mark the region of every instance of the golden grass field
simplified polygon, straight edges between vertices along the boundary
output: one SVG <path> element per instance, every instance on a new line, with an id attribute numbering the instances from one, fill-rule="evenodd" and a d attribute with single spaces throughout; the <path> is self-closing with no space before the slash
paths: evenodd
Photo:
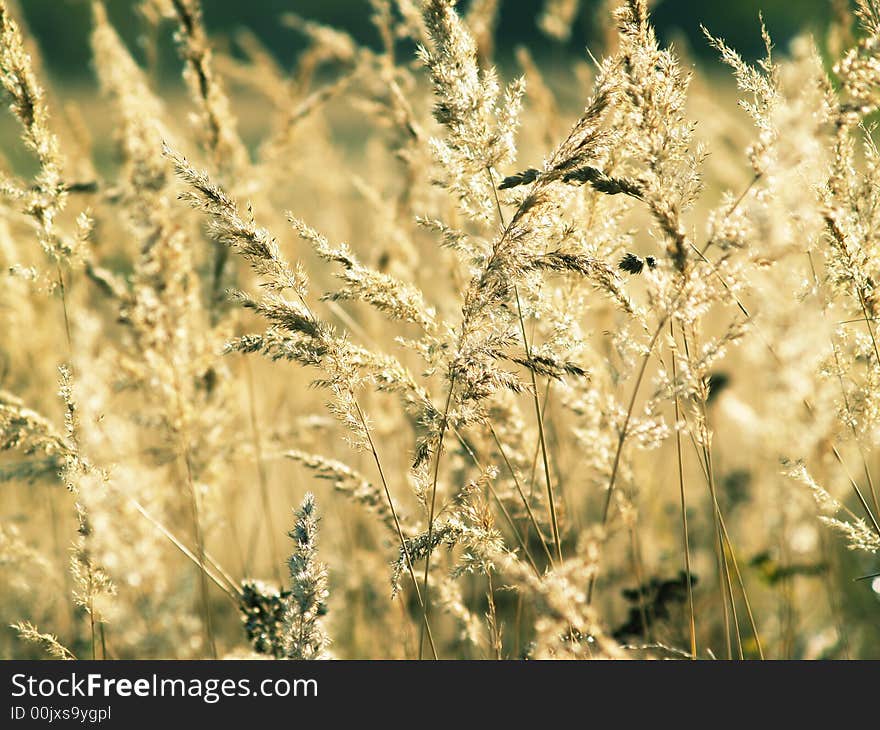
<path id="1" fill-rule="evenodd" d="M 373 0 L 363 22 L 375 24 L 383 46 L 366 49 L 343 32 L 291 15 L 281 20 L 308 43 L 292 68 L 282 68 L 256 37 L 238 33 L 233 55 L 206 33 L 199 0 L 141 0 L 139 8 L 158 33 L 173 33 L 181 67 L 179 83 L 158 79 L 119 38 L 101 1 L 92 2 L 93 83 L 49 84 L 37 45 L 11 4 L 0 0 L 0 81 L 9 113 L 0 120 L 0 613 L 2 658 L 581 659 L 880 659 L 880 461 L 880 354 L 876 340 L 880 301 L 880 161 L 873 122 L 880 103 L 880 1 L 858 0 L 854 14 L 842 9 L 827 35 L 773 48 L 754 64 L 708 33 L 719 60 L 709 65 L 657 42 L 645 0 L 609 1 L 603 44 L 565 68 L 518 48 L 515 66 L 493 69 L 495 1 Z M 566 34 L 575 3 L 549 0 L 540 24 L 547 34 Z"/>

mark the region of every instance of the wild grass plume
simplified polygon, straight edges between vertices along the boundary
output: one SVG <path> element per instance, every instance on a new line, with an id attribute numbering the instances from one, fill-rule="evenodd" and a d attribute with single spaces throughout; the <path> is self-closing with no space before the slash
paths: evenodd
<path id="1" fill-rule="evenodd" d="M 200 0 L 141 0 L 142 26 L 177 52 L 174 83 L 161 77 L 146 48 L 129 47 L 102 1 L 90 2 L 92 77 L 88 91 L 50 84 L 16 4 L 0 0 L 0 82 L 7 107 L 0 172 L 0 434 L 2 655 L 11 658 L 533 659 L 554 658 L 800 659 L 880 657 L 880 465 L 875 450 L 880 440 L 880 160 L 875 123 L 880 105 L 880 1 L 860 0 L 821 37 L 802 34 L 782 48 L 758 16 L 754 28 L 766 51 L 758 61 L 744 58 L 723 39 L 725 28 L 702 29 L 717 62 L 696 64 L 655 32 L 647 0 L 602 3 L 601 39 L 565 70 L 524 48 L 495 60 L 504 1 L 371 0 L 367 16 L 380 42 L 370 48 L 345 32 L 293 14 L 276 19 L 305 49 L 286 66 L 250 30 L 215 39 Z M 548 1 L 535 22 L 550 39 L 572 37 L 580 3 Z"/>

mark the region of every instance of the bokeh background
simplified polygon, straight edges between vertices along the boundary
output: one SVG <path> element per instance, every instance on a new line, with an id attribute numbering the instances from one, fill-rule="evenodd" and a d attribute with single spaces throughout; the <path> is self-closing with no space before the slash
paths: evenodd
<path id="1" fill-rule="evenodd" d="M 684 44 L 695 57 L 714 58 L 701 33 L 700 23 L 721 35 L 747 59 L 758 57 L 762 52 L 758 13 L 762 13 L 776 45 L 783 46 L 798 32 L 806 28 L 821 36 L 836 9 L 847 0 L 734 0 L 726 2 L 706 2 L 702 0 L 657 0 L 652 7 L 653 20 L 663 41 Z M 289 64 L 304 47 L 300 34 L 276 22 L 280 15 L 289 11 L 346 31 L 363 44 L 379 46 L 375 28 L 368 20 L 370 10 L 368 0 L 204 0 L 205 23 L 217 44 L 242 27 L 253 30 L 282 63 Z M 599 15 L 607 12 L 607 3 L 600 0 L 582 0 L 572 34 L 566 42 L 555 41 L 539 32 L 536 22 L 544 0 L 509 0 L 502 2 L 497 36 L 499 62 L 511 58 L 514 47 L 525 43 L 539 59 L 564 62 L 573 54 L 582 54 L 585 46 L 598 43 Z M 82 43 L 89 29 L 89 3 L 85 0 L 18 0 L 31 30 L 40 40 L 49 73 L 57 77 L 87 77 L 91 75 L 88 47 Z M 107 0 L 110 18 L 134 52 L 144 53 L 143 19 L 138 16 L 134 0 Z M 179 65 L 169 35 L 159 39 L 158 65 L 163 79 L 179 79 Z M 465 9 L 469 3 L 465 0 L 460 6 Z"/>

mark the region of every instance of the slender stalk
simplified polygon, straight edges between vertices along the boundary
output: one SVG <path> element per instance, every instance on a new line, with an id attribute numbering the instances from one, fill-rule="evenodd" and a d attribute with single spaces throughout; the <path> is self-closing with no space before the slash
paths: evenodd
<path id="1" fill-rule="evenodd" d="M 541 577 L 541 572 L 538 568 L 536 563 L 523 538 L 519 533 L 515 521 L 489 480 L 486 484 L 488 492 L 495 500 L 498 506 L 509 525 L 530 565 L 535 572 L 536 576 Z M 458 439 L 463 449 L 467 452 L 477 469 L 483 472 L 484 468 L 481 462 L 465 440 L 453 425 L 452 430 Z"/>
<path id="2" fill-rule="evenodd" d="M 550 403 L 549 396 L 553 379 L 547 378 L 547 386 L 542 404 L 541 411 L 546 429 L 549 463 L 554 466 L 554 474 L 555 478 L 554 487 L 558 506 L 556 511 L 566 514 L 566 525 L 569 531 L 575 534 L 579 534 L 581 526 L 579 523 L 577 511 L 566 508 L 566 480 L 570 477 L 560 468 L 563 463 L 562 448 L 559 438 L 559 434 L 555 426 L 552 415 L 548 416 Z"/>
<path id="3" fill-rule="evenodd" d="M 231 577 L 222 570 L 218 570 L 218 574 L 214 574 L 208 567 L 205 561 L 201 560 L 178 538 L 160 522 L 155 518 L 135 499 L 128 498 L 132 505 L 143 517 L 152 524 L 183 554 L 199 568 L 225 594 L 237 605 L 240 593 L 239 589 Z M 211 560 L 209 555 L 205 552 L 205 558 L 210 561 L 216 568 L 220 567 Z"/>
<path id="4" fill-rule="evenodd" d="M 424 603 L 423 608 L 425 615 L 425 621 L 420 630 L 419 647 L 419 659 L 422 658 L 424 635 L 424 628 L 428 626 L 428 616 L 430 608 L 429 576 L 432 547 L 433 530 L 440 462 L 441 458 L 444 438 L 448 423 L 448 414 L 455 385 L 455 371 L 453 371 L 443 413 L 437 445 L 433 474 L 428 522 L 428 550 L 426 555 L 423 581 L 424 587 Z"/>
<path id="5" fill-rule="evenodd" d="M 358 403 L 355 400 L 355 407 L 380 477 L 400 541 L 408 571 L 412 581 L 418 602 L 422 610 L 423 620 L 430 647 L 435 660 L 438 658 L 437 652 L 425 608 L 425 604 L 415 574 L 410 554 L 390 492 L 381 462 L 365 417 Z"/>
<path id="6" fill-rule="evenodd" d="M 537 577 L 541 578 L 541 572 L 538 568 L 526 544 L 516 528 L 516 524 L 503 502 L 491 484 L 486 482 L 490 493 L 495 500 L 511 528 L 527 560 L 534 571 Z"/>
<path id="7" fill-rule="evenodd" d="M 56 260 L 56 267 L 58 283 L 61 296 L 62 310 L 65 329 L 68 356 L 72 356 L 72 342 L 68 312 L 65 283 L 60 262 Z M 58 536 L 58 522 L 53 497 L 50 495 L 49 499 L 53 536 L 57 550 L 60 544 Z M 89 608 L 91 643 L 91 657 L 95 660 L 95 635 L 91 593 L 90 589 Z M 68 587 L 70 593 L 71 578 L 69 572 L 64 571 L 65 583 Z"/>
<path id="8" fill-rule="evenodd" d="M 725 220 L 735 211 L 744 200 L 753 187 L 763 176 L 763 172 L 756 173 L 737 199 L 728 210 L 725 215 Z"/>
<path id="9" fill-rule="evenodd" d="M 487 571 L 488 590 L 487 594 L 488 606 L 488 610 L 487 619 L 490 631 L 490 638 L 495 654 L 495 659 L 500 661 L 502 658 L 502 646 L 500 633 L 497 621 L 497 614 L 494 596 L 494 589 L 491 570 Z"/>
<path id="10" fill-rule="evenodd" d="M 860 306 L 863 314 L 863 318 L 869 333 L 878 367 L 880 367 L 880 351 L 875 336 L 874 330 L 871 324 L 872 319 L 868 313 L 867 308 L 862 291 L 857 287 L 857 293 Z"/>
<path id="11" fill-rule="evenodd" d="M 280 566 L 281 560 L 277 544 L 276 534 L 269 496 L 268 477 L 262 447 L 261 431 L 259 426 L 256 409 L 256 400 L 253 382 L 253 376 L 249 361 L 245 357 L 245 366 L 247 377 L 249 412 L 257 466 L 259 486 L 265 522 L 265 530 L 268 535 L 268 543 L 274 575 L 278 584 L 282 586 L 282 580 Z"/>
<path id="12" fill-rule="evenodd" d="M 730 619 L 732 615 L 739 658 L 743 658 L 741 639 L 734 595 L 721 527 L 720 509 L 717 496 L 711 449 L 711 436 L 708 423 L 708 412 L 706 406 L 705 387 L 702 387 L 699 399 L 701 414 L 699 421 L 700 437 L 699 441 L 705 463 L 707 480 L 712 502 L 713 522 L 716 535 L 716 556 L 722 601 L 727 658 L 732 660 L 732 647 L 730 637 Z M 682 338 L 686 355 L 690 360 L 690 350 L 687 336 L 682 326 Z M 729 601 L 729 613 L 726 601 Z"/>
<path id="13" fill-rule="evenodd" d="M 689 613 L 689 629 L 691 658 L 697 660 L 697 649 L 693 589 L 691 579 L 691 569 L 687 512 L 687 505 L 683 469 L 683 463 L 681 441 L 681 434 L 678 428 L 680 420 L 680 403 L 677 389 L 674 394 L 676 452 L 682 522 L 682 533 L 685 561 L 686 579 Z M 674 348 L 672 348 L 671 355 L 673 383 L 677 383 L 677 360 Z M 674 337 L 674 329 L 670 321 L 670 335 Z"/>
<path id="14" fill-rule="evenodd" d="M 56 261 L 56 266 L 58 282 L 61 296 L 63 314 L 66 337 L 69 353 L 72 348 L 72 342 L 69 318 L 66 294 L 66 289 L 62 269 L 60 263 Z"/>
<path id="15" fill-rule="evenodd" d="M 536 442 L 531 461 L 531 466 L 529 476 L 529 496 L 533 498 L 537 477 L 538 463 L 540 452 L 540 443 Z M 551 385 L 549 377 L 545 389 L 542 412 L 546 412 L 548 407 L 551 393 Z"/>
<path id="16" fill-rule="evenodd" d="M 532 393 L 539 435 L 539 440 L 546 481 L 548 510 L 556 553 L 559 563 L 563 561 L 560 533 L 551 476 L 542 411 L 540 406 L 536 376 L 532 369 L 528 367 L 532 386 Z M 531 350 L 529 340 L 526 331 L 525 324 L 518 287 L 514 281 L 513 287 L 517 308 L 518 317 L 522 335 L 524 348 L 527 359 L 531 360 Z M 506 228 L 503 212 L 497 192 L 495 181 L 491 168 L 486 167 L 497 210 L 501 227 Z"/>
<path id="17" fill-rule="evenodd" d="M 233 546 L 233 552 L 236 559 L 239 574 L 243 576 L 251 574 L 250 566 L 251 562 L 250 557 L 245 552 L 241 537 L 241 531 L 238 523 L 241 510 L 237 494 L 229 494 L 228 498 L 224 500 L 225 513 L 230 532 L 230 545 Z"/>
<path id="18" fill-rule="evenodd" d="M 732 615 L 736 640 L 738 648 L 739 658 L 743 658 L 739 626 L 724 541 L 721 525 L 720 510 L 718 504 L 714 473 L 712 465 L 710 448 L 704 443 L 703 449 L 707 467 L 708 484 L 712 501 L 713 523 L 716 534 L 716 554 L 722 598 L 725 633 L 725 642 L 728 659 L 732 659 L 732 649 L 730 635 L 731 628 L 729 619 Z M 727 600 L 729 604 L 730 611 L 728 612 Z"/>
<path id="19" fill-rule="evenodd" d="M 517 491 L 524 505 L 532 525 L 536 532 L 548 561 L 552 566 L 553 562 L 553 557 L 548 547 L 536 518 L 531 508 L 529 501 L 523 491 L 515 470 L 508 458 L 501 442 L 491 422 L 489 428 L 501 456 L 512 476 Z"/>
<path id="20" fill-rule="evenodd" d="M 739 567 L 734 548 L 729 536 L 720 506 L 716 499 L 713 506 L 717 513 L 726 550 L 729 556 L 729 560 L 733 567 L 746 610 L 758 654 L 761 660 L 765 659 L 759 634 L 744 581 Z M 697 456 L 697 460 L 708 486 L 709 478 L 709 473 L 702 459 L 701 449 L 693 435 L 692 430 L 689 426 L 689 433 L 691 441 Z"/>
<path id="21" fill-rule="evenodd" d="M 177 369 L 173 368 L 174 390 L 176 395 L 177 417 L 180 427 L 177 435 L 179 440 L 180 454 L 185 466 L 187 493 L 191 516 L 193 532 L 200 566 L 205 564 L 205 548 L 196 488 L 191 459 L 188 429 L 188 420 L 183 407 L 181 386 Z M 206 577 L 204 569 L 199 569 L 199 590 L 205 639 L 213 659 L 217 659 L 217 654 L 211 613 L 209 603 Z"/>
<path id="22" fill-rule="evenodd" d="M 758 653 L 761 660 L 765 659 L 762 645 L 748 595 L 732 542 L 729 536 L 720 506 L 716 501 L 715 508 L 718 512 L 719 521 L 727 552 L 734 571 L 747 613 L 751 629 Z M 701 450 L 691 433 L 691 442 L 697 455 L 704 478 L 708 481 L 708 474 L 706 468 L 701 459 Z"/>
<path id="23" fill-rule="evenodd" d="M 829 570 L 822 572 L 822 580 L 825 585 L 825 594 L 828 600 L 830 613 L 835 624 L 836 631 L 842 646 L 844 659 L 850 659 L 850 643 L 839 595 L 839 591 L 832 578 L 832 574 L 837 561 L 831 547 L 827 532 L 822 530 L 820 537 L 821 553 L 825 562 L 829 565 Z"/>
<path id="24" fill-rule="evenodd" d="M 704 262 L 709 265 L 712 271 L 716 276 L 721 284 L 730 295 L 739 309 L 747 318 L 751 318 L 750 312 L 741 301 L 733 292 L 721 273 L 713 262 L 706 257 L 705 253 L 696 247 L 693 243 L 689 243 L 690 248 L 695 251 Z"/>
<path id="25" fill-rule="evenodd" d="M 733 566 L 745 607 L 758 654 L 761 661 L 765 658 L 760 637 L 743 579 L 726 526 L 720 507 L 716 501 L 716 509 L 718 513 L 719 520 L 727 551 L 730 557 L 730 562 Z"/>
<path id="26" fill-rule="evenodd" d="M 780 581 L 779 620 L 781 640 L 780 658 L 784 660 L 791 659 L 794 642 L 793 628 L 794 620 L 794 602 L 792 575 L 783 575 Z M 788 518 L 784 509 L 780 517 L 780 525 L 777 531 L 777 540 L 779 560 L 784 565 L 790 563 L 791 559 L 787 546 L 789 538 Z"/>
<path id="27" fill-rule="evenodd" d="M 520 655 L 521 636 L 523 613 L 523 598 L 521 592 L 517 592 L 517 599 L 515 617 L 515 627 L 514 646 L 513 657 L 518 659 Z"/>
<path id="28" fill-rule="evenodd" d="M 557 559 L 561 563 L 563 559 L 559 526 L 548 456 L 543 418 L 538 397 L 538 391 L 535 373 L 532 369 L 529 369 L 532 386 L 533 401 L 536 414 L 541 452 L 546 481 L 548 509 Z M 514 283 L 514 291 L 526 356 L 531 360 L 531 351 L 526 332 L 519 294 L 517 287 Z"/>
<path id="29" fill-rule="evenodd" d="M 624 420 L 619 436 L 606 495 L 603 507 L 601 525 L 603 529 L 607 524 L 612 496 L 616 481 L 623 447 L 627 434 L 635 404 L 647 367 L 650 356 L 669 316 L 663 315 L 660 324 L 654 333 L 643 358 L 638 372 Z M 587 604 L 591 605 L 596 579 L 594 574 L 590 579 L 587 590 Z"/>
<path id="30" fill-rule="evenodd" d="M 189 498 L 195 539 L 200 563 L 204 564 L 205 554 L 204 537 L 201 524 L 198 505 L 198 498 L 194 481 L 188 444 L 186 444 L 183 456 L 186 472 Z M 217 653 L 214 635 L 212 615 L 209 604 L 206 574 L 204 570 L 199 570 L 199 586 L 203 618 L 203 627 L 205 631 L 206 639 L 212 659 L 217 659 Z"/>
<path id="31" fill-rule="evenodd" d="M 96 637 L 94 615 L 93 589 L 91 571 L 91 566 L 89 566 L 89 605 L 88 609 L 90 629 L 91 649 L 91 659 L 96 660 Z"/>
<path id="32" fill-rule="evenodd" d="M 644 591 L 642 589 L 645 584 L 644 573 L 641 560 L 635 525 L 630 525 L 629 529 L 630 545 L 630 549 L 633 565 L 633 570 L 636 578 L 639 608 L 639 611 L 642 624 L 642 635 L 646 643 L 651 643 L 651 624 L 645 599 Z"/>

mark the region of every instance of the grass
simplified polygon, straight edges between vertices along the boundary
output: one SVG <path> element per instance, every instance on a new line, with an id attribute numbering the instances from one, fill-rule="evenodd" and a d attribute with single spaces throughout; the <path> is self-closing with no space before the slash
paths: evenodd
<path id="1" fill-rule="evenodd" d="M 207 35 L 198 0 L 148 3 L 157 34 L 175 28 L 182 87 L 165 89 L 133 60 L 98 1 L 92 3 L 93 86 L 47 89 L 30 37 L 0 0 L 0 78 L 12 113 L 1 125 L 5 161 L 0 196 L 0 498 L 2 656 L 76 658 L 625 658 L 754 659 L 877 658 L 880 637 L 875 575 L 880 544 L 875 447 L 880 427 L 880 366 L 874 322 L 880 316 L 879 157 L 870 121 L 880 105 L 880 4 L 860 0 L 855 16 L 836 18 L 833 39 L 856 38 L 832 66 L 805 35 L 779 51 L 765 28 L 766 58 L 752 65 L 707 30 L 737 89 L 716 83 L 718 68 L 693 69 L 657 41 L 644 0 L 618 2 L 603 27 L 604 51 L 575 62 L 564 95 L 523 48 L 503 81 L 491 62 L 494 3 L 370 2 L 383 50 L 365 49 L 344 33 L 291 15 L 282 21 L 308 43 L 292 68 L 282 68 L 251 34 L 236 36 L 237 54 Z M 548 2 L 540 27 L 561 38 L 571 20 L 568 4 Z"/>

